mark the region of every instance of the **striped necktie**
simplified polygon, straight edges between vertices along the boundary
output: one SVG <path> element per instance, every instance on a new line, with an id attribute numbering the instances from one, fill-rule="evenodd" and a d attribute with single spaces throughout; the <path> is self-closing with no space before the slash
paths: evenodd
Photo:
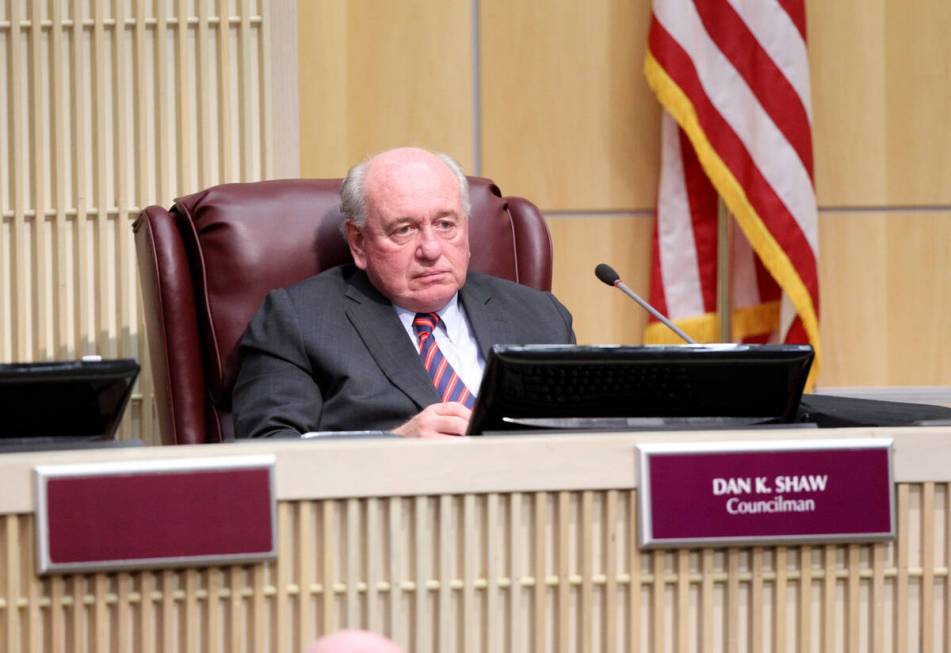
<path id="1" fill-rule="evenodd" d="M 438 348 L 434 335 L 434 330 L 439 323 L 440 317 L 435 313 L 417 313 L 413 321 L 413 326 L 418 340 L 422 362 L 433 383 L 442 402 L 455 401 L 463 404 L 471 409 L 474 404 L 474 397 Z"/>

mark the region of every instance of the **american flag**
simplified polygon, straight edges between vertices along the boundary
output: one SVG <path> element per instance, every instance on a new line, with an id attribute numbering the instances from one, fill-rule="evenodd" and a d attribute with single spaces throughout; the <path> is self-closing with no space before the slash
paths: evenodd
<path id="1" fill-rule="evenodd" d="M 815 373 L 819 363 L 818 217 L 814 186 L 809 75 L 804 0 L 654 0 L 645 67 L 647 79 L 664 109 L 661 128 L 661 170 L 652 264 L 651 301 L 697 340 L 711 342 L 720 338 L 716 313 L 717 193 L 734 218 L 731 294 L 732 339 L 741 341 L 811 343 L 816 351 Z M 647 342 L 669 342 L 674 336 L 654 321 L 647 328 Z"/>

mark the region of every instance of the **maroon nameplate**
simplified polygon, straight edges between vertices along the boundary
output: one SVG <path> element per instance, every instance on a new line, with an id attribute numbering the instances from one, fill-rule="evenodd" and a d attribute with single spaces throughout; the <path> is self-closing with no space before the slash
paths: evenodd
<path id="1" fill-rule="evenodd" d="M 885 540 L 894 537 L 895 526 L 891 439 L 857 439 L 740 443 L 639 445 L 640 544 L 644 547 L 800 542 Z"/>
<path id="2" fill-rule="evenodd" d="M 273 488 L 274 456 L 250 456 L 242 457 L 40 466 L 36 470 L 38 572 L 89 571 L 150 567 L 225 564 L 271 559 L 276 556 L 275 503 Z"/>

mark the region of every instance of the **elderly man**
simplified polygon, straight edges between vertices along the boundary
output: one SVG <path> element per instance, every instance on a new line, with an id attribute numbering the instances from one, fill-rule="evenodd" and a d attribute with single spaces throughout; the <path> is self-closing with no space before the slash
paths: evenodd
<path id="1" fill-rule="evenodd" d="M 355 263 L 330 269 L 291 288 L 272 291 L 249 326 L 239 349 L 241 365 L 233 396 L 236 433 L 240 437 L 287 436 L 311 431 L 388 430 L 409 438 L 464 435 L 489 348 L 495 344 L 574 343 L 570 314 L 553 295 L 486 275 L 469 272 L 469 189 L 462 170 L 450 157 L 415 148 L 398 148 L 380 154 L 351 168 L 341 190 L 346 237 Z"/>

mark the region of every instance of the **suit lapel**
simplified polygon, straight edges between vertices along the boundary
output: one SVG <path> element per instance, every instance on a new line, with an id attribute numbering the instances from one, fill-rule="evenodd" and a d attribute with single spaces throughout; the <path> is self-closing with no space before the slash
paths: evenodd
<path id="1" fill-rule="evenodd" d="M 372 286 L 364 272 L 357 270 L 349 280 L 345 313 L 374 359 L 391 383 L 406 394 L 421 408 L 439 401 L 436 391 L 420 361 L 419 356 L 406 334 L 392 305 Z"/>
<path id="2" fill-rule="evenodd" d="M 507 315 L 499 309 L 497 302 L 493 302 L 492 293 L 486 285 L 480 282 L 479 277 L 470 275 L 465 285 L 460 291 L 460 298 L 484 359 L 488 359 L 488 352 L 494 344 L 516 342 L 514 327 Z"/>

